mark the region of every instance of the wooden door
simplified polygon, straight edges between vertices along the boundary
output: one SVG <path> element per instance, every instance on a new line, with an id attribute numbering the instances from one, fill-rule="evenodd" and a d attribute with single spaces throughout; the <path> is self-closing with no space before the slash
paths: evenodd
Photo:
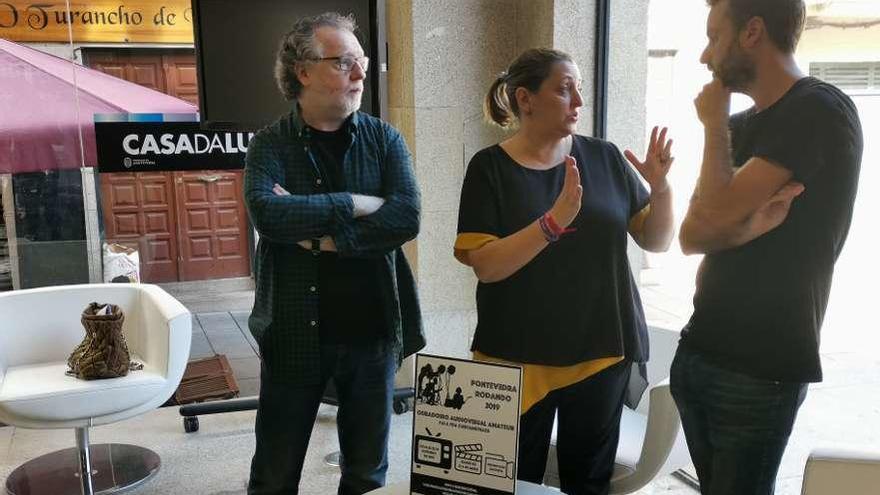
<path id="1" fill-rule="evenodd" d="M 166 76 L 161 55 L 148 52 L 143 54 L 126 51 L 105 51 L 95 52 L 89 51 L 86 57 L 86 63 L 90 67 L 114 76 L 163 93 L 167 92 Z"/>
<path id="2" fill-rule="evenodd" d="M 243 173 L 239 171 L 199 171 L 195 172 L 174 172 L 175 182 L 178 226 L 180 243 L 180 281 L 211 279 L 225 277 L 248 276 L 250 272 L 246 215 L 241 197 Z"/>
<path id="3" fill-rule="evenodd" d="M 125 199 L 122 203 L 102 197 L 105 224 L 117 228 L 112 237 L 108 226 L 107 241 L 118 238 L 141 251 L 142 280 L 146 282 L 180 281 L 245 276 L 250 275 L 250 266 L 247 233 L 248 227 L 242 196 L 242 173 L 238 171 L 199 171 L 195 172 L 161 172 L 150 175 L 151 180 L 169 185 L 167 211 L 160 216 L 146 204 L 128 204 L 148 197 L 144 194 L 134 194 L 139 175 L 124 173 L 102 174 L 100 178 L 102 194 Z M 89 67 L 199 105 L 195 58 L 193 50 L 131 50 L 85 49 L 84 60 Z M 133 216 L 132 212 L 141 207 L 151 214 L 143 218 Z M 135 246 L 135 231 L 149 236 Z M 165 229 L 174 236 L 157 236 L 160 229 Z M 135 229 L 135 220 L 141 221 L 142 228 Z M 113 191 L 118 183 L 123 190 Z M 167 259 L 173 255 L 173 264 Z M 165 245 L 166 240 L 174 245 Z"/>
<path id="4" fill-rule="evenodd" d="M 182 53 L 176 52 L 162 55 L 162 66 L 165 77 L 166 89 L 167 94 L 168 94 L 187 101 L 199 107 L 198 92 L 198 85 L 196 67 L 194 56 L 190 53 Z"/>
<path id="5" fill-rule="evenodd" d="M 178 241 L 174 189 L 171 175 L 166 173 L 117 173 L 100 175 L 101 200 L 104 217 L 105 234 L 108 243 L 119 243 L 139 250 L 141 280 L 147 282 L 166 282 L 178 280 Z"/>

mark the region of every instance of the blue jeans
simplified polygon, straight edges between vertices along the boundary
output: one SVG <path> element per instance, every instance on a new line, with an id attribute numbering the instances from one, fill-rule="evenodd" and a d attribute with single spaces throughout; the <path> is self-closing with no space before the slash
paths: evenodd
<path id="1" fill-rule="evenodd" d="M 695 466 L 703 495 L 772 495 L 775 490 L 775 478 L 799 408 L 806 396 L 807 383 L 786 383 L 758 378 L 719 367 L 704 356 L 680 346 L 672 363 L 670 381 L 671 392 L 679 410 L 690 453 Z"/>
<path id="2" fill-rule="evenodd" d="M 274 381 L 263 368 L 255 428 L 256 438 L 256 451 L 252 461 L 248 495 L 297 494 L 305 456 L 318 408 L 328 380 L 333 378 L 338 397 L 337 428 L 341 453 L 341 477 L 338 495 L 359 495 L 383 486 L 388 466 L 387 446 L 389 434 L 396 362 L 389 343 L 383 341 L 363 346 L 332 345 L 321 347 L 321 383 L 309 386 L 294 386 L 288 383 Z"/>

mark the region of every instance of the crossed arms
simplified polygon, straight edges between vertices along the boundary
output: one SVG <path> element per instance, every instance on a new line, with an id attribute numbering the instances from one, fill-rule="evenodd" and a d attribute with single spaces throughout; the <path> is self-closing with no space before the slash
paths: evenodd
<path id="1" fill-rule="evenodd" d="M 679 236 L 682 251 L 686 254 L 709 253 L 740 246 L 776 228 L 786 219 L 792 200 L 804 190 L 803 185 L 792 181 L 792 171 L 761 157 L 753 157 L 737 170 L 733 168 L 731 162 L 729 133 L 726 127 L 707 127 L 702 167 L 690 206 L 681 226 Z"/>
<path id="2" fill-rule="evenodd" d="M 321 250 L 334 251 L 345 257 L 378 257 L 392 251 L 417 235 L 419 227 L 420 200 L 408 153 L 401 136 L 393 130 L 384 144 L 384 165 L 381 180 L 382 198 L 339 192 L 308 194 L 291 194 L 281 187 L 283 166 L 278 150 L 269 137 L 257 135 L 249 147 L 244 182 L 245 200 L 251 219 L 260 236 L 274 243 L 297 244 L 311 250 L 313 239 L 319 239 Z"/>

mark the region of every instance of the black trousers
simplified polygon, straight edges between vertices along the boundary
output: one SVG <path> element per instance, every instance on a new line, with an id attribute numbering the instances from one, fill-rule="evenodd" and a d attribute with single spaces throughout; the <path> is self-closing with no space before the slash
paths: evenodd
<path id="1" fill-rule="evenodd" d="M 631 362 L 624 360 L 578 383 L 553 391 L 527 411 L 520 419 L 518 479 L 539 484 L 543 483 L 554 420 L 558 414 L 557 442 L 556 447 L 562 493 L 573 495 L 608 495 L 618 445 L 620 420 L 631 368 Z"/>
<path id="2" fill-rule="evenodd" d="M 256 451 L 252 461 L 248 495 L 298 495 L 301 474 L 316 416 L 327 380 L 334 379 L 339 403 L 336 420 L 341 454 L 341 476 L 337 495 L 360 495 L 384 486 L 388 463 L 387 447 L 389 436 L 396 361 L 389 342 L 383 341 L 374 344 L 359 346 L 335 345 L 321 347 L 322 381 L 317 384 L 306 386 L 294 386 L 272 380 L 264 371 L 261 386 L 255 427 Z"/>

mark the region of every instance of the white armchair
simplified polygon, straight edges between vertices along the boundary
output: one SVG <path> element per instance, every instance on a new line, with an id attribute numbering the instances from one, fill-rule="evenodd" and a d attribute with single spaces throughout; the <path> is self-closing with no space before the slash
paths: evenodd
<path id="1" fill-rule="evenodd" d="M 813 450 L 806 463 L 802 488 L 802 495 L 835 495 L 839 494 L 854 495 L 873 495 L 880 492 L 880 454 L 861 452 L 833 450 Z"/>
<path id="2" fill-rule="evenodd" d="M 646 485 L 659 476 L 667 475 L 689 464 L 690 458 L 676 406 L 670 392 L 667 379 L 649 389 L 647 415 L 625 408 L 621 421 L 620 439 L 615 464 L 615 470 L 612 477 L 610 493 L 616 495 L 633 493 Z"/>
<path id="3" fill-rule="evenodd" d="M 6 489 L 11 494 L 48 494 L 52 495 L 110 493 L 140 484 L 158 471 L 160 460 L 154 452 L 137 446 L 116 444 L 89 445 L 88 436 L 90 427 L 121 421 L 159 407 L 174 393 L 187 365 L 191 341 L 191 315 L 183 305 L 157 286 L 142 284 L 95 284 L 51 287 L 0 293 L 0 422 L 19 428 L 46 429 L 75 428 L 77 447 L 47 454 L 23 464 L 7 478 Z M 83 310 L 92 301 L 114 303 L 125 313 L 123 330 L 133 361 L 144 364 L 143 369 L 129 372 L 125 377 L 87 381 L 66 375 L 68 356 L 85 334 L 79 319 Z"/>

